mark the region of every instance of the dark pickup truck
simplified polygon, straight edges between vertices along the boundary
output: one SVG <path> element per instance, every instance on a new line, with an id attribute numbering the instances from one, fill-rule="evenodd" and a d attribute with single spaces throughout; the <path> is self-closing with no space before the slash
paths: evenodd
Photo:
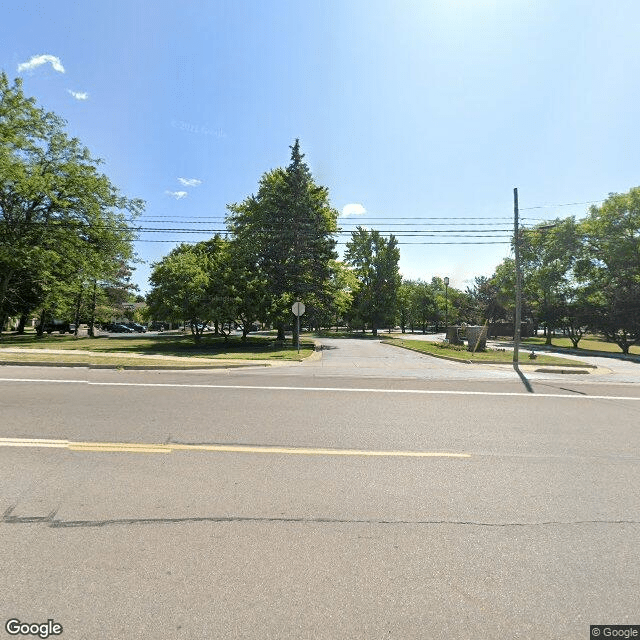
<path id="1" fill-rule="evenodd" d="M 43 332 L 50 334 L 55 331 L 59 332 L 60 334 L 69 333 L 75 333 L 75 324 L 67 322 L 59 321 L 52 321 L 44 324 L 43 328 Z"/>

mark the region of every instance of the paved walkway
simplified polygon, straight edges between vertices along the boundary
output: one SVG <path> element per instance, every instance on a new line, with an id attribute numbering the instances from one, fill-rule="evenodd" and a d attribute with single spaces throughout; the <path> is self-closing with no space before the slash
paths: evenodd
<path id="1" fill-rule="evenodd" d="M 452 380 L 513 380 L 517 375 L 511 364 L 469 364 L 455 362 L 388 345 L 373 339 L 322 338 L 314 340 L 322 347 L 322 351 L 316 353 L 302 363 L 288 361 L 217 359 L 211 362 L 212 368 L 236 367 L 260 369 L 266 374 L 273 367 L 278 367 L 281 373 L 285 370 L 293 375 L 377 377 Z M 566 354 L 561 354 L 568 359 L 579 360 L 595 365 L 596 369 L 589 374 L 549 372 L 540 370 L 549 368 L 539 364 L 521 365 L 521 372 L 530 380 L 577 380 L 581 382 L 640 383 L 640 362 L 609 357 Z M 167 360 L 184 363 L 204 364 L 201 358 L 141 355 L 138 359 Z M 50 354 L 78 354 L 107 357 L 117 354 L 105 354 L 75 350 L 42 349 L 37 351 Z M 404 334 L 402 338 L 418 340 L 441 340 L 443 335 Z M 33 353 L 33 349 L 12 347 L 3 349 L 3 352 Z M 507 349 L 512 348 L 508 342 L 494 343 Z M 122 353 L 127 357 L 135 360 L 136 354 Z"/>
<path id="2" fill-rule="evenodd" d="M 429 379 L 474 380 L 511 380 L 518 375 L 510 364 L 473 364 L 459 363 L 384 344 L 376 340 L 328 338 L 316 339 L 323 347 L 321 360 L 291 366 L 308 374 L 312 371 L 315 376 L 347 376 L 351 375 L 381 377 L 393 377 Z M 550 368 L 540 364 L 520 365 L 521 372 L 532 380 L 556 380 L 561 379 L 601 382 L 640 383 L 640 363 L 603 357 L 591 357 L 581 354 L 565 356 L 569 359 L 579 360 L 597 366 L 595 370 L 588 375 L 577 373 L 552 373 L 538 370 Z M 423 338 L 414 333 L 413 339 Z"/>

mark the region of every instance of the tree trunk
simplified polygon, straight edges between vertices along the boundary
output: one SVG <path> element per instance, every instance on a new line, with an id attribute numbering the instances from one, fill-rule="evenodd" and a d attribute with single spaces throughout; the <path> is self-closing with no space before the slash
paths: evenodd
<path id="1" fill-rule="evenodd" d="M 25 328 L 27 320 L 27 315 L 28 314 L 24 313 L 20 316 L 19 323 L 17 329 L 17 333 L 20 335 L 24 335 L 25 331 Z"/>
<path id="2" fill-rule="evenodd" d="M 74 321 L 75 321 L 74 337 L 78 339 L 79 333 L 80 315 L 80 311 L 82 302 L 82 298 L 83 290 L 81 289 L 77 296 Z"/>
<path id="3" fill-rule="evenodd" d="M 44 324 L 46 316 L 46 311 L 44 308 L 41 312 L 40 316 L 40 320 L 39 324 L 36 328 L 37 336 L 41 338 L 42 337 L 43 337 L 44 328 Z"/>
<path id="4" fill-rule="evenodd" d="M 192 334 L 194 338 L 194 341 L 196 345 L 200 343 L 201 338 L 201 334 L 199 332 L 197 325 L 193 320 L 190 321 L 190 326 Z"/>
<path id="5" fill-rule="evenodd" d="M 277 336 L 276 340 L 282 342 L 284 342 L 286 338 L 284 324 L 280 322 L 277 326 Z"/>
<path id="6" fill-rule="evenodd" d="M 91 312 L 89 321 L 88 332 L 89 337 L 95 337 L 95 332 L 94 328 L 95 322 L 95 318 L 97 294 L 96 290 L 97 288 L 97 281 L 94 280 L 92 299 Z"/>
<path id="7" fill-rule="evenodd" d="M 623 354 L 628 355 L 631 344 L 627 341 L 625 340 L 620 340 L 616 341 L 618 345 L 621 349 L 623 353 Z"/>
<path id="8" fill-rule="evenodd" d="M 4 329 L 6 323 L 8 319 L 8 313 L 5 309 L 5 305 L 7 300 L 7 293 L 9 284 L 13 271 L 8 269 L 5 273 L 0 286 L 0 341 L 2 338 L 2 333 Z"/>

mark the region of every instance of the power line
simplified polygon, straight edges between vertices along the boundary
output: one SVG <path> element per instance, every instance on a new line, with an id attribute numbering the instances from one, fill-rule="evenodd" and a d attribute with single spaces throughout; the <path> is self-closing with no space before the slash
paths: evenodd
<path id="1" fill-rule="evenodd" d="M 380 234 L 390 234 L 402 236 L 414 236 L 438 234 L 443 234 L 447 235 L 460 234 L 468 235 L 472 233 L 481 233 L 485 234 L 506 233 L 512 231 L 509 229 L 476 229 L 466 232 L 460 229 L 433 229 L 411 230 L 377 229 Z M 204 229 L 170 228 L 142 227 L 135 229 L 129 229 L 127 230 L 143 233 L 192 233 L 196 234 L 215 233 L 233 233 L 224 229 Z M 264 235 L 273 232 L 278 232 L 281 230 L 277 228 L 266 229 L 262 228 L 255 233 Z M 317 237 L 322 234 L 310 232 L 302 230 L 299 235 L 307 237 Z M 353 232 L 347 231 L 337 231 L 335 232 L 328 232 L 327 235 L 341 235 L 350 234 Z"/>
<path id="2" fill-rule="evenodd" d="M 182 223 L 187 224 L 199 225 L 215 223 L 215 220 L 203 220 L 205 221 L 195 220 L 192 221 L 184 219 L 168 219 L 150 218 L 144 220 L 144 223 L 171 224 L 175 223 L 176 224 Z M 497 221 L 481 223 L 467 222 L 461 223 L 450 221 L 449 222 L 437 223 L 429 223 L 429 226 L 491 226 L 501 223 Z M 417 226 L 421 223 L 396 223 L 396 226 L 405 226 L 412 227 Z M 355 223 L 345 223 L 338 226 L 342 227 L 346 225 L 352 226 L 363 226 L 360 224 L 356 225 Z M 283 223 L 279 226 L 290 226 L 287 224 Z M 130 221 L 131 224 L 135 224 L 135 221 Z"/>
<path id="3" fill-rule="evenodd" d="M 561 207 L 582 205 L 589 204 L 594 204 L 599 203 L 605 201 L 602 199 L 596 200 L 581 202 L 567 203 L 546 205 L 542 205 L 530 207 L 520 207 L 519 209 L 520 211 L 525 210 L 529 210 L 549 208 Z"/>
<path id="4" fill-rule="evenodd" d="M 507 216 L 482 216 L 468 217 L 462 216 L 458 217 L 448 216 L 441 216 L 429 217 L 425 216 L 405 217 L 387 216 L 389 217 L 369 216 L 359 216 L 352 222 L 344 222 L 350 224 L 357 224 L 356 221 L 379 220 L 469 220 L 512 220 Z M 196 219 L 213 220 L 226 220 L 232 217 L 222 216 L 188 216 L 190 220 Z M 176 218 L 175 214 L 170 215 L 150 214 L 144 214 L 136 218 L 137 219 L 148 217 L 161 218 Z"/>
<path id="5" fill-rule="evenodd" d="M 511 244 L 511 241 L 497 241 L 481 242 L 476 241 L 472 242 L 398 242 L 397 245 L 478 245 L 499 244 L 504 245 Z M 166 240 L 138 239 L 134 242 L 155 243 L 171 243 L 194 244 L 199 241 L 184 240 L 182 239 Z M 337 241 L 335 245 L 344 245 L 348 243 L 345 241 Z"/>

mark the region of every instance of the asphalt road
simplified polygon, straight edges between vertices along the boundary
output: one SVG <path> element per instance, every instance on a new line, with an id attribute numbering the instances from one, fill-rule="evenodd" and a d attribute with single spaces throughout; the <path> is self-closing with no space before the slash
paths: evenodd
<path id="1" fill-rule="evenodd" d="M 276 368 L 201 372 L 138 372 L 20 367 L 0 367 L 0 603 L 1 624 L 13 617 L 30 623 L 53 619 L 64 627 L 62 638 L 589 638 L 589 624 L 640 624 L 640 433 L 640 391 L 633 368 L 586 376 L 554 376 L 493 366 L 474 369 L 368 341 L 327 341 L 322 360 Z"/>

